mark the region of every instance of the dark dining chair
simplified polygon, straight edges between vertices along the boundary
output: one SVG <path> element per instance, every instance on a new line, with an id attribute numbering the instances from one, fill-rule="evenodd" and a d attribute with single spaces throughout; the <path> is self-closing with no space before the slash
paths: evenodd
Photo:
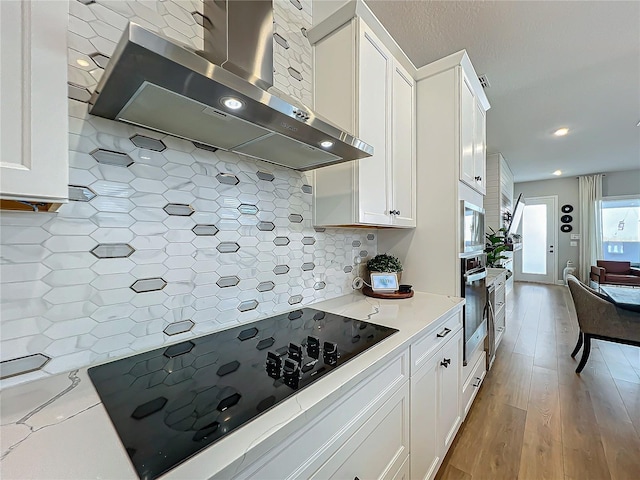
<path id="1" fill-rule="evenodd" d="M 581 373 L 589 357 L 591 346 L 591 339 L 596 339 L 640 346 L 640 312 L 623 309 L 616 306 L 604 295 L 583 284 L 574 275 L 567 275 L 567 281 L 576 311 L 580 330 L 577 343 L 571 355 L 574 359 L 582 346 L 583 350 L 581 359 L 576 369 L 576 373 Z"/>

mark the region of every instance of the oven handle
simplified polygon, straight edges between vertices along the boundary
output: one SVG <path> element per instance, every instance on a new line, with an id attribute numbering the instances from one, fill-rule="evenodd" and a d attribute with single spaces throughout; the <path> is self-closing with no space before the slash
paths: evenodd
<path id="1" fill-rule="evenodd" d="M 487 272 L 485 268 L 481 271 L 476 273 L 468 274 L 464 274 L 464 278 L 466 282 L 473 282 L 487 277 Z"/>

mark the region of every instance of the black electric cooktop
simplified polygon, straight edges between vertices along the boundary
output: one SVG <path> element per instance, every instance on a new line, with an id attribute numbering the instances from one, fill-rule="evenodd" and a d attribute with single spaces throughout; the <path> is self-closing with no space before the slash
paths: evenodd
<path id="1" fill-rule="evenodd" d="M 133 464 L 141 479 L 154 479 L 326 374 L 397 331 L 398 330 L 308 308 L 284 314 L 91 368 L 88 373 Z"/>

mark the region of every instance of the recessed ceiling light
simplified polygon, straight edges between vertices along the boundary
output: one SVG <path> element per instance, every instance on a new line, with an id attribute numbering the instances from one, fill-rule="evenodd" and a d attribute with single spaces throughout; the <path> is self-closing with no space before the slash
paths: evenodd
<path id="1" fill-rule="evenodd" d="M 332 146 L 333 146 L 334 142 L 327 140 L 325 141 L 323 141 L 319 144 L 324 148 L 328 148 Z"/>
<path id="2" fill-rule="evenodd" d="M 559 176 L 562 175 L 562 171 L 561 170 L 557 170 L 553 172 L 553 175 Z"/>
<path id="3" fill-rule="evenodd" d="M 564 127 L 562 128 L 560 128 L 554 132 L 554 135 L 557 136 L 564 136 L 568 134 L 569 130 L 568 128 Z"/>
<path id="4" fill-rule="evenodd" d="M 90 65 L 91 64 L 87 61 L 83 59 L 77 59 L 76 62 L 79 65 L 83 67 L 86 67 Z"/>
<path id="5" fill-rule="evenodd" d="M 231 97 L 227 97 L 223 99 L 222 100 L 223 104 L 228 108 L 234 110 L 236 110 L 242 108 L 244 104 L 239 100 L 235 98 Z"/>

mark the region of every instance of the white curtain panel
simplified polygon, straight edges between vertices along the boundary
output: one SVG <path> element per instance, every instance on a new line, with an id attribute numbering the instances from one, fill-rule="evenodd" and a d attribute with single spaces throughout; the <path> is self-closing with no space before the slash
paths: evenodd
<path id="1" fill-rule="evenodd" d="M 579 274 L 580 278 L 584 283 L 589 284 L 589 279 L 590 267 L 596 264 L 596 260 L 603 259 L 602 244 L 602 230 L 601 213 L 602 191 L 602 174 L 591 175 L 578 177 L 579 181 L 580 223 L 580 230 L 581 236 L 579 258 Z"/>

